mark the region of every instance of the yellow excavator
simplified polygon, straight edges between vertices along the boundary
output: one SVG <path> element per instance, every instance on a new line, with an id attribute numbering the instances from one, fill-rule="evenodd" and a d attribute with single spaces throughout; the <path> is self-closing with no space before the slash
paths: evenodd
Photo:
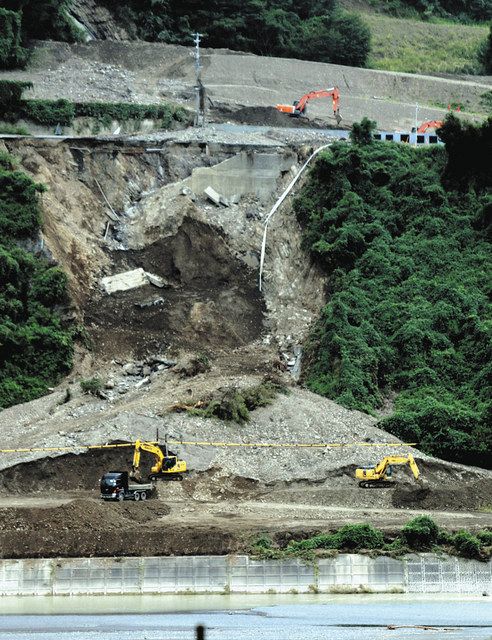
<path id="1" fill-rule="evenodd" d="M 354 476 L 359 480 L 359 487 L 364 488 L 387 488 L 396 485 L 392 480 L 392 465 L 404 465 L 408 464 L 417 482 L 419 482 L 420 472 L 413 456 L 409 454 L 406 456 L 386 456 L 374 466 L 357 468 Z"/>
<path id="2" fill-rule="evenodd" d="M 184 474 L 188 472 L 186 462 L 179 459 L 177 455 L 172 452 L 168 449 L 167 444 L 162 445 L 156 442 L 148 442 L 137 440 L 134 445 L 134 452 L 131 478 L 137 480 L 141 480 L 140 464 L 141 450 L 150 453 L 155 456 L 155 462 L 148 477 L 151 480 L 157 479 L 182 481 Z"/>

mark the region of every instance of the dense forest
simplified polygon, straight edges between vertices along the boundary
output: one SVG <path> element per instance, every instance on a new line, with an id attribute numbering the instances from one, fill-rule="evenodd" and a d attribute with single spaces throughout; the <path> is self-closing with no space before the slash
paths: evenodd
<path id="1" fill-rule="evenodd" d="M 337 0 L 242 0 L 212 0 L 205 2 L 198 0 L 122 0 L 116 3 L 112 0 L 96 0 L 109 10 L 116 22 L 133 39 L 191 45 L 193 32 L 198 31 L 203 34 L 203 45 L 215 48 L 223 47 L 257 54 L 296 58 L 355 66 L 365 66 L 371 51 L 371 35 L 363 14 L 348 13 L 337 4 Z M 86 35 L 72 18 L 71 9 L 76 6 L 78 0 L 0 0 L 0 68 L 13 68 L 25 65 L 29 57 L 29 42 L 34 39 L 51 39 L 71 42 L 85 39 Z M 482 23 L 492 20 L 492 3 L 487 0 L 366 0 L 376 11 L 409 18 L 434 21 L 443 19 L 465 23 Z M 478 73 L 490 70 L 492 45 L 484 40 L 476 59 L 468 60 L 467 72 Z M 378 50 L 383 46 L 377 36 Z M 405 43 L 400 41 L 393 46 L 400 47 Z"/>
<path id="2" fill-rule="evenodd" d="M 340 10 L 333 0 L 303 0 L 299 2 L 292 0 L 211 0 L 207 3 L 195 0 L 127 0 L 117 3 L 107 0 L 102 0 L 133 38 L 191 45 L 191 32 L 200 30 L 208 47 L 223 47 L 265 55 L 273 55 L 364 66 L 369 50 L 370 35 L 367 27 L 359 17 Z M 0 65 L 4 66 L 22 63 L 24 54 L 21 47 L 30 38 L 74 41 L 82 35 L 68 16 L 72 0 L 0 0 L 0 22 L 2 27 L 0 42 Z"/>
<path id="3" fill-rule="evenodd" d="M 358 144 L 337 143 L 320 157 L 296 203 L 296 213 L 304 229 L 304 242 L 328 276 L 328 301 L 306 347 L 307 387 L 350 408 L 373 412 L 386 406 L 394 411 L 382 424 L 385 429 L 408 441 L 418 442 L 422 450 L 448 459 L 485 465 L 492 446 L 492 362 L 490 284 L 492 213 L 492 176 L 489 162 L 492 155 L 492 118 L 481 127 L 463 124 L 451 114 L 440 132 L 447 148 L 414 149 L 410 146 L 373 142 L 364 135 L 364 127 L 356 128 Z"/>
<path id="4" fill-rule="evenodd" d="M 63 327 L 59 311 L 66 302 L 66 277 L 60 269 L 49 264 L 45 259 L 26 250 L 37 235 L 40 223 L 39 192 L 43 191 L 43 187 L 33 181 L 24 173 L 16 168 L 15 159 L 1 151 L 0 156 L 0 388 L 0 409 L 18 403 L 35 398 L 47 392 L 49 386 L 57 383 L 62 375 L 70 370 L 72 359 L 72 332 Z"/>

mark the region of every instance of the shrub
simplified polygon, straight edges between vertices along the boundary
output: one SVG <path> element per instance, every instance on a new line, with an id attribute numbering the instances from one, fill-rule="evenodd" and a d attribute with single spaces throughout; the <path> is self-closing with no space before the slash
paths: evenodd
<path id="1" fill-rule="evenodd" d="M 369 144 L 373 141 L 373 133 L 377 127 L 377 123 L 368 119 L 369 118 L 365 117 L 358 123 L 354 122 L 351 129 L 350 134 L 350 139 L 354 144 L 358 144 L 362 145 Z"/>
<path id="2" fill-rule="evenodd" d="M 57 383 L 62 375 L 71 368 L 73 344 L 71 333 L 62 327 L 60 317 L 52 306 L 66 300 L 65 287 L 66 279 L 60 270 L 49 266 L 44 260 L 29 253 L 17 245 L 18 241 L 36 237 L 41 217 L 37 194 L 43 187 L 35 183 L 26 175 L 17 169 L 15 160 L 7 154 L 0 152 L 0 362 L 0 408 L 34 399 L 47 392 L 49 387 Z"/>
<path id="3" fill-rule="evenodd" d="M 97 395 L 101 391 L 102 387 L 102 381 L 97 377 L 92 377 L 92 378 L 80 380 L 80 384 L 81 390 L 86 394 Z"/>
<path id="4" fill-rule="evenodd" d="M 42 186 L 32 181 L 27 175 L 20 171 L 11 171 L 0 168 L 0 236 L 14 238 L 20 238 L 31 237 L 40 225 L 40 215 L 37 194 L 43 190 Z"/>
<path id="5" fill-rule="evenodd" d="M 337 531 L 336 536 L 337 549 L 347 549 L 351 550 L 368 549 L 379 549 L 383 547 L 384 541 L 382 532 L 369 524 L 355 524 L 351 525 L 346 525 Z"/>
<path id="6" fill-rule="evenodd" d="M 460 555 L 470 558 L 476 558 L 480 556 L 480 540 L 475 536 L 466 531 L 458 531 L 453 538 L 453 543 Z"/>
<path id="7" fill-rule="evenodd" d="M 36 275 L 31 284 L 31 291 L 33 298 L 48 307 L 63 303 L 67 301 L 66 292 L 67 282 L 67 278 L 64 272 L 59 267 L 53 267 L 47 269 Z"/>
<path id="8" fill-rule="evenodd" d="M 413 549 L 420 550 L 430 549 L 437 541 L 439 529 L 436 523 L 429 516 L 418 516 L 410 521 L 402 528 L 402 536 L 408 546 Z"/>
<path id="9" fill-rule="evenodd" d="M 33 88 L 33 86 L 31 82 L 5 80 L 0 80 L 0 116 L 4 117 L 3 114 L 18 110 L 21 102 L 24 90 Z"/>
<path id="10" fill-rule="evenodd" d="M 290 542 L 287 548 L 288 552 L 293 555 L 304 552 L 311 551 L 318 549 L 338 549 L 338 539 L 336 533 L 334 534 L 321 534 L 302 540 Z"/>
<path id="11" fill-rule="evenodd" d="M 55 101 L 49 100 L 44 100 L 35 99 L 22 102 L 19 115 L 23 118 L 30 120 L 40 125 L 51 126 L 59 124 L 62 126 L 70 126 L 75 116 L 75 108 L 74 104 L 64 99 L 60 99 Z"/>
<path id="12" fill-rule="evenodd" d="M 485 546 L 489 546 L 492 545 L 492 530 L 483 530 L 478 532 L 476 537 L 477 537 L 480 542 Z"/>
<path id="13" fill-rule="evenodd" d="M 181 107 L 175 107 L 169 104 L 157 105 L 143 105 L 128 103 L 74 103 L 64 99 L 54 101 L 37 99 L 25 100 L 20 99 L 19 91 L 32 86 L 30 83 L 4 82 L 4 96 L 6 106 L 2 107 L 2 84 L 0 80 L 0 117 L 13 121 L 23 118 L 44 126 L 71 126 L 75 117 L 89 117 L 96 120 L 96 124 L 108 127 L 114 119 L 123 122 L 132 121 L 139 122 L 147 118 L 160 120 L 163 128 L 170 128 L 174 122 L 185 123 L 189 118 L 188 113 Z"/>

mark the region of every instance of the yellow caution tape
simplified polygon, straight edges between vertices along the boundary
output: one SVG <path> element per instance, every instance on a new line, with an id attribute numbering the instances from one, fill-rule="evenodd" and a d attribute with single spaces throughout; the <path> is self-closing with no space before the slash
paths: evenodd
<path id="1" fill-rule="evenodd" d="M 219 442 L 197 441 L 170 441 L 169 439 L 168 444 L 175 445 L 179 445 L 225 447 L 251 447 L 274 448 L 335 448 L 358 447 L 371 447 L 386 446 L 391 447 L 416 446 L 418 443 L 369 443 L 365 442 L 347 443 L 258 443 Z"/>
<path id="2" fill-rule="evenodd" d="M 122 447 L 133 447 L 135 443 L 124 443 L 120 444 L 92 445 L 79 445 L 67 447 L 38 447 L 28 448 L 6 449 L 0 449 L 0 453 L 22 453 L 35 452 L 58 451 L 75 451 L 81 449 L 106 449 Z"/>
<path id="3" fill-rule="evenodd" d="M 224 442 L 198 441 L 186 441 L 171 440 L 167 441 L 167 445 L 228 447 L 269 448 L 338 448 L 361 447 L 393 447 L 416 446 L 418 443 L 370 443 L 366 442 L 344 443 L 268 443 L 264 442 L 256 443 Z M 82 449 L 108 449 L 128 447 L 135 447 L 135 442 L 112 444 L 98 445 L 77 445 L 69 447 L 41 447 L 9 449 L 0 449 L 0 453 L 26 453 L 37 452 L 76 451 Z M 163 444 L 152 440 L 150 444 Z"/>

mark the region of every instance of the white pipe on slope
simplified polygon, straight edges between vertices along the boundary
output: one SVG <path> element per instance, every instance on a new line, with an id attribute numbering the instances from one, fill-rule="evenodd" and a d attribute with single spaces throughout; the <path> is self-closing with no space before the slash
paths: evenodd
<path id="1" fill-rule="evenodd" d="M 306 168 L 314 157 L 323 150 L 331 146 L 332 142 L 320 147 L 314 151 L 301 168 L 297 174 L 277 201 L 272 208 L 266 218 L 262 242 L 260 258 L 259 285 L 259 290 L 262 291 L 262 278 L 265 256 L 268 225 L 272 217 L 279 208 L 286 198 Z"/>

